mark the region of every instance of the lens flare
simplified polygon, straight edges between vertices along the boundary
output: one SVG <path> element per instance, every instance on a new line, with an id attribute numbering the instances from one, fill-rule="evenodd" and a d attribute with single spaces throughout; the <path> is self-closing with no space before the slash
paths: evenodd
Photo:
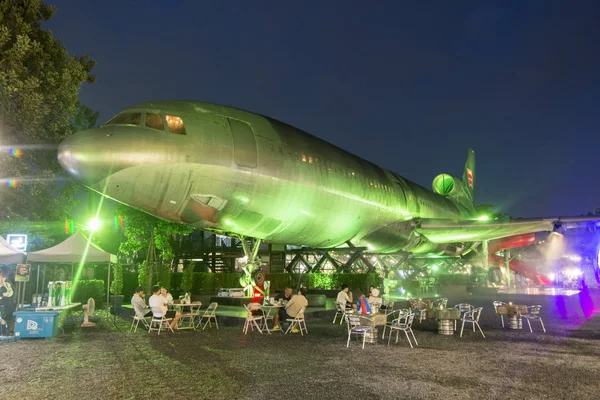
<path id="1" fill-rule="evenodd" d="M 12 148 L 10 149 L 9 150 L 9 155 L 17 158 L 21 158 L 23 156 L 23 152 L 22 149 L 18 148 Z"/>
<path id="2" fill-rule="evenodd" d="M 3 182 L 5 182 L 5 186 L 14 188 L 18 187 L 18 180 L 14 179 L 8 179 Z"/>

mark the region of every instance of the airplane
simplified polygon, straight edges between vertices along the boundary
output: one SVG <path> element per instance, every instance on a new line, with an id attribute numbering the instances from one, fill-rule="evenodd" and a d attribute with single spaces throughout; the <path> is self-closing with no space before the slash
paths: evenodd
<path id="1" fill-rule="evenodd" d="M 474 151 L 469 148 L 462 179 L 444 173 L 435 177 L 430 190 L 301 130 L 269 117 L 232 107 L 202 102 L 176 100 L 141 103 L 125 109 L 100 127 L 79 132 L 65 139 L 59 146 L 58 161 L 77 181 L 102 195 L 161 218 L 220 234 L 274 243 L 322 248 L 335 248 L 350 243 L 378 254 L 403 252 L 419 256 L 464 255 L 476 248 L 481 242 L 534 232 L 558 230 L 588 222 L 589 218 L 568 218 L 528 219 L 505 222 L 479 220 L 475 206 L 476 171 Z"/>

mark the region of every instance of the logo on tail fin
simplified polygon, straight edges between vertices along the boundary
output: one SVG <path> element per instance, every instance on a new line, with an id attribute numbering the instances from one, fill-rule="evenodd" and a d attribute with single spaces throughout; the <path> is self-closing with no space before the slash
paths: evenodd
<path id="1" fill-rule="evenodd" d="M 473 174 L 471 169 L 467 168 L 466 169 L 467 178 L 467 182 L 469 186 L 469 187 L 473 188 Z"/>

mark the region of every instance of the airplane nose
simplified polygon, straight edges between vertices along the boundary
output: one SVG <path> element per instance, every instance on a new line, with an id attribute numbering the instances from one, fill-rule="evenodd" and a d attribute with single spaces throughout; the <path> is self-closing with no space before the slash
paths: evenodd
<path id="1" fill-rule="evenodd" d="M 103 151 L 102 141 L 98 142 L 97 135 L 90 131 L 84 131 L 75 134 L 67 138 L 59 145 L 58 154 L 58 160 L 62 167 L 77 180 L 85 184 L 92 185 L 101 181 L 109 176 L 111 172 L 111 160 L 108 154 Z"/>

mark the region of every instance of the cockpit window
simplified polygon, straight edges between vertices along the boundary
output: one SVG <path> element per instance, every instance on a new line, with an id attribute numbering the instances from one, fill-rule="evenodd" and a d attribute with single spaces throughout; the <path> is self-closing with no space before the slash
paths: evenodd
<path id="1" fill-rule="evenodd" d="M 166 115 L 166 119 L 168 126 L 169 132 L 172 133 L 177 134 L 186 135 L 186 132 L 183 120 L 178 116 Z"/>
<path id="2" fill-rule="evenodd" d="M 136 125 L 136 126 L 140 125 L 141 121 L 141 113 L 127 112 L 119 114 L 112 119 L 107 122 L 106 125 L 113 124 L 132 125 Z"/>
<path id="3" fill-rule="evenodd" d="M 164 130 L 164 127 L 162 118 L 159 114 L 151 113 L 146 113 L 145 124 L 145 126 L 154 129 L 160 130 Z"/>

